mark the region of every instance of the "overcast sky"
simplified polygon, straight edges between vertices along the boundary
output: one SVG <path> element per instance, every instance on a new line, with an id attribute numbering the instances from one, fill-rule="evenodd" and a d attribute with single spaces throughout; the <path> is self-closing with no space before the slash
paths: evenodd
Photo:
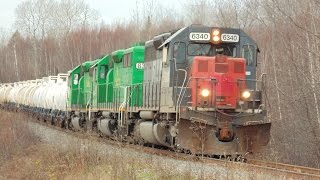
<path id="1" fill-rule="evenodd" d="M 135 7 L 136 1 L 137 0 L 85 0 L 92 8 L 98 10 L 101 16 L 105 23 L 111 23 L 113 20 L 118 19 L 124 19 L 128 18 L 131 14 L 131 10 Z M 17 5 L 26 0 L 0 0 L 0 27 L 10 30 L 14 21 L 15 17 L 14 12 L 15 14 L 15 9 Z M 175 7 L 180 5 L 180 0 L 179 1 L 175 0 L 159 0 L 160 3 L 165 6 L 169 6 L 171 8 Z M 142 0 L 138 0 L 139 3 Z"/>

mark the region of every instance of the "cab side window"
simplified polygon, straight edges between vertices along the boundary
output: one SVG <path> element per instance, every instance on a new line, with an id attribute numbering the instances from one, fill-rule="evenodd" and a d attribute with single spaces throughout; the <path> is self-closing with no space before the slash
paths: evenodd
<path id="1" fill-rule="evenodd" d="M 256 59 L 255 52 L 255 47 L 251 45 L 244 45 L 242 49 L 242 57 L 246 59 L 246 65 L 253 66 L 255 65 L 255 57 Z"/>
<path id="2" fill-rule="evenodd" d="M 132 63 L 132 53 L 127 53 L 129 54 L 125 54 L 123 60 L 123 66 L 124 68 L 129 67 L 131 67 Z"/>
<path id="3" fill-rule="evenodd" d="M 174 49 L 173 57 L 176 58 L 176 62 L 178 63 L 182 63 L 181 64 L 185 62 L 186 58 L 186 44 L 182 42 L 177 42 L 174 44 L 174 48 L 173 51 Z"/>

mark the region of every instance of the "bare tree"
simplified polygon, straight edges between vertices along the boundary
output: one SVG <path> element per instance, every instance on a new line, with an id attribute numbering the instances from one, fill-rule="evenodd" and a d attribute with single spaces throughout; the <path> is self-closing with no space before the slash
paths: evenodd
<path id="1" fill-rule="evenodd" d="M 88 4 L 86 4 L 84 0 L 61 0 L 61 2 L 55 4 L 52 11 L 54 12 L 51 16 L 52 29 L 53 31 L 62 33 L 62 35 L 65 35 L 69 33 L 73 30 L 80 27 L 88 27 L 91 25 L 95 25 L 98 19 L 99 19 L 99 15 L 97 11 L 91 8 L 90 8 Z"/>
<path id="2" fill-rule="evenodd" d="M 31 36 L 34 38 L 39 38 L 43 39 L 45 36 L 50 27 L 49 20 L 51 16 L 52 12 L 52 9 L 55 5 L 55 1 L 47 0 L 29 0 L 23 2 L 17 6 L 16 11 L 16 20 L 15 24 L 17 28 L 21 30 L 25 35 Z"/>
<path id="3" fill-rule="evenodd" d="M 215 10 L 213 4 L 209 1 L 211 0 L 199 0 L 201 1 L 195 0 L 191 0 L 193 1 L 188 1 L 185 3 L 183 5 L 184 8 L 186 13 L 186 22 L 189 24 L 201 24 L 212 25 L 214 24 L 216 19 L 215 19 L 213 15 Z"/>

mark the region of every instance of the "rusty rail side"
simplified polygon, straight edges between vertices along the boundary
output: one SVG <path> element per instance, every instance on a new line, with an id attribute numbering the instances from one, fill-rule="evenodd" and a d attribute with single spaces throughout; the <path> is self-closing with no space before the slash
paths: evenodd
<path id="1" fill-rule="evenodd" d="M 248 163 L 251 164 L 259 166 L 267 167 L 276 169 L 280 170 L 284 170 L 293 172 L 303 174 L 308 174 L 318 176 L 320 179 L 320 169 L 307 167 L 294 165 L 281 163 L 276 162 L 272 162 L 257 160 L 248 160 Z"/>

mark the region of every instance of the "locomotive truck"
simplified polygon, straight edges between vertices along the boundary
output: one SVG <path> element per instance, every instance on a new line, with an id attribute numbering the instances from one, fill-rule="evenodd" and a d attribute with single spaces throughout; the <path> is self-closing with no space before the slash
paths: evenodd
<path id="1" fill-rule="evenodd" d="M 85 62 L 67 73 L 44 78 L 40 80 L 28 81 L 1 85 L 0 90 L 1 94 L 0 102 L 3 107 L 15 107 L 46 121 L 64 128 L 82 131 L 96 132 L 105 136 L 135 143 L 158 145 L 195 154 L 218 155 L 244 155 L 249 152 L 256 152 L 268 144 L 271 124 L 266 117 L 264 85 L 265 75 L 257 76 L 257 57 L 259 50 L 257 44 L 243 31 L 239 29 L 212 27 L 201 25 L 191 25 L 180 29 L 160 34 L 145 43 L 138 43 L 127 49 L 120 49 L 95 60 Z"/>

